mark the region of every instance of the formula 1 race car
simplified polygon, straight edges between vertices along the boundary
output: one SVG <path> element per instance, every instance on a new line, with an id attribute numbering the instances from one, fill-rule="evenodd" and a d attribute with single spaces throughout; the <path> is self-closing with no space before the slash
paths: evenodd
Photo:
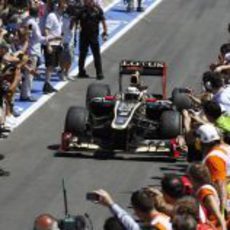
<path id="1" fill-rule="evenodd" d="M 64 132 L 62 134 L 60 153 L 67 153 L 77 148 L 93 146 L 108 152 L 119 150 L 130 152 L 168 152 L 170 156 L 175 157 L 179 156 L 176 139 L 183 132 L 181 110 L 190 107 L 191 102 L 187 95 L 178 89 L 174 89 L 171 98 L 167 100 L 166 93 L 166 72 L 167 68 L 165 63 L 154 61 L 131 61 L 125 60 L 120 62 L 119 81 L 119 92 L 112 96 L 109 85 L 105 84 L 93 83 L 89 85 L 86 94 L 86 107 L 73 106 L 69 108 L 66 116 Z M 144 76 L 149 76 L 151 81 L 155 75 L 162 77 L 162 93 L 155 95 L 148 91 L 148 87 L 144 86 L 141 81 Z M 130 79 L 128 88 L 123 89 L 123 76 L 129 76 Z"/>

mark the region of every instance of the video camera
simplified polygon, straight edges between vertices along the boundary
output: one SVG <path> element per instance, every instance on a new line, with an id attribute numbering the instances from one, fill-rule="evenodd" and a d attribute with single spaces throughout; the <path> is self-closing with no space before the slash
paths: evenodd
<path id="1" fill-rule="evenodd" d="M 83 216 L 75 216 L 67 215 L 69 216 L 65 216 L 64 219 L 62 219 L 60 220 L 58 225 L 61 230 L 84 230 L 89 228 L 86 228 L 86 224 L 85 217 Z"/>
<path id="2" fill-rule="evenodd" d="M 1 71 L 0 75 L 1 79 L 6 80 L 10 82 L 12 81 L 14 77 L 14 73 L 16 69 L 16 67 L 17 67 L 15 63 L 11 63 L 6 65 L 1 69 Z"/>
<path id="3" fill-rule="evenodd" d="M 65 212 L 65 216 L 64 218 L 59 220 L 59 228 L 62 230 L 93 230 L 93 228 L 91 220 L 88 215 L 89 214 L 79 215 L 75 215 L 77 216 L 71 215 L 69 214 L 68 209 L 67 195 L 65 185 L 64 179 L 63 179 L 62 183 L 64 202 Z"/>

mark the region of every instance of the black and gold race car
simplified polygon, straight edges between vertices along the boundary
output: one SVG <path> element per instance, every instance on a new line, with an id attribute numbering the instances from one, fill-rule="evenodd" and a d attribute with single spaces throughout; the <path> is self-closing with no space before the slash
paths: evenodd
<path id="1" fill-rule="evenodd" d="M 175 157 L 179 156 L 176 138 L 183 133 L 181 109 L 191 107 L 191 102 L 184 92 L 179 89 L 174 89 L 171 97 L 168 99 L 166 93 L 167 71 L 167 67 L 164 62 L 150 61 L 138 61 L 124 60 L 120 62 L 119 77 L 119 93 L 112 95 L 109 85 L 105 84 L 92 83 L 88 87 L 86 94 L 86 107 L 74 106 L 70 107 L 66 115 L 64 131 L 62 134 L 60 152 L 65 153 L 71 152 L 77 148 L 89 148 L 93 146 L 107 152 L 113 152 L 119 150 L 130 152 L 167 152 L 170 156 Z M 155 94 L 149 91 L 149 87 L 143 84 L 143 80 L 145 76 L 149 77 L 150 83 L 156 77 L 160 77 L 162 90 L 161 94 Z M 124 88 L 123 79 L 124 75 L 129 77 L 129 85 Z"/>

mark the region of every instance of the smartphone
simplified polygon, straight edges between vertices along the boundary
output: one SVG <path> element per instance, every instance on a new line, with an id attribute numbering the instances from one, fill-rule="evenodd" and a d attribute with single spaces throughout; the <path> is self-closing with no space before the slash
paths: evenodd
<path id="1" fill-rule="evenodd" d="M 90 193 L 86 193 L 86 200 L 93 201 L 99 201 L 100 199 L 100 195 L 97 194 L 92 192 L 88 192 Z"/>

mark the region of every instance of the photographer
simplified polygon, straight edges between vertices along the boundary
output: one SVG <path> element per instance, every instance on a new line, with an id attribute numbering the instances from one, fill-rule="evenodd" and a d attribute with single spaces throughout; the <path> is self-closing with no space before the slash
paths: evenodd
<path id="1" fill-rule="evenodd" d="M 1 74 L 0 76 L 0 138 L 4 138 L 8 136 L 7 135 L 11 130 L 7 127 L 5 126 L 6 110 L 6 106 L 5 95 L 8 89 L 8 84 L 3 80 L 3 76 Z"/>
<path id="2" fill-rule="evenodd" d="M 141 189 L 136 191 L 132 193 L 131 198 L 131 203 L 135 213 L 138 218 L 139 218 L 140 224 L 137 223 L 130 214 L 129 214 L 117 204 L 113 200 L 109 193 L 104 190 L 98 190 L 88 194 L 88 199 L 96 203 L 109 207 L 111 212 L 118 218 L 119 222 L 123 225 L 126 230 L 139 230 L 143 228 L 152 228 L 161 226 L 166 230 L 171 230 L 172 228 L 170 222 L 170 218 L 162 213 L 158 212 L 155 208 L 154 200 L 148 194 L 148 193 Z"/>
<path id="3" fill-rule="evenodd" d="M 16 124 L 16 121 L 14 115 L 13 107 L 14 95 L 17 88 L 21 81 L 22 69 L 26 69 L 27 68 L 27 64 L 29 60 L 29 57 L 21 52 L 16 53 L 17 55 L 12 54 L 7 50 L 9 50 L 7 45 L 0 45 L 0 54 L 1 72 L 2 78 L 1 76 L 2 86 L 4 86 L 4 99 L 6 119 L 5 118 L 6 125 L 13 128 Z"/>
<path id="4" fill-rule="evenodd" d="M 30 31 L 26 26 L 22 27 L 22 25 L 16 32 L 13 39 L 14 47 L 14 51 L 13 55 L 16 57 L 21 61 L 26 58 L 28 59 L 28 62 L 26 62 L 22 70 L 22 79 L 20 91 L 20 100 L 23 101 L 29 101 L 31 102 L 36 101 L 31 95 L 32 85 L 33 79 L 37 65 L 36 62 L 36 57 L 32 56 L 30 52 L 29 51 L 29 41 Z M 28 54 L 29 56 L 26 55 Z"/>
<path id="5" fill-rule="evenodd" d="M 121 224 L 128 230 L 140 230 L 140 228 L 138 224 L 129 213 L 128 213 L 117 204 L 114 201 L 109 193 L 104 190 L 98 190 L 88 194 L 87 199 L 95 203 L 98 203 L 109 208 L 113 215 L 117 217 Z"/>
<path id="6" fill-rule="evenodd" d="M 3 105 L 5 117 L 5 123 L 7 127 L 13 128 L 16 124 L 15 117 L 14 119 L 13 112 L 13 98 L 16 90 L 21 80 L 21 64 L 15 65 L 14 65 L 10 64 L 12 65 L 8 65 L 2 70 L 1 85 L 2 87 Z"/>
<path id="7" fill-rule="evenodd" d="M 6 125 L 10 127 L 14 125 L 13 118 L 11 119 L 9 115 L 10 108 L 9 108 L 11 103 L 8 96 L 9 91 L 13 89 L 10 89 L 10 83 L 11 77 L 7 76 L 13 73 L 11 71 L 14 67 L 11 65 L 10 67 L 10 63 L 16 63 L 17 59 L 10 55 L 8 51 L 8 47 L 6 43 L 2 41 L 2 42 L 0 45 L 0 63 L 1 79 L 0 77 L 1 85 L 1 90 L 0 88 L 1 94 L 1 111 L 2 109 L 1 116 L 1 123 L 3 126 L 6 122 L 6 121 L 10 123 Z"/>

